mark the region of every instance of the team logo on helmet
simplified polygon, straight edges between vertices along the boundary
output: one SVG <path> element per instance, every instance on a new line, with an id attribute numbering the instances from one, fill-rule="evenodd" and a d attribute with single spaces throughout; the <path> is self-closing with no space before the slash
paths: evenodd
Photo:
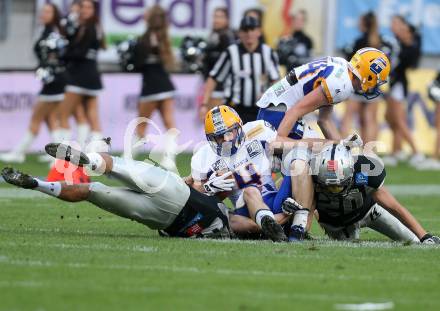
<path id="1" fill-rule="evenodd" d="M 377 58 L 371 63 L 370 68 L 371 71 L 376 74 L 380 74 L 382 71 L 382 70 L 386 68 L 387 64 L 387 62 L 381 57 L 379 58 Z"/>

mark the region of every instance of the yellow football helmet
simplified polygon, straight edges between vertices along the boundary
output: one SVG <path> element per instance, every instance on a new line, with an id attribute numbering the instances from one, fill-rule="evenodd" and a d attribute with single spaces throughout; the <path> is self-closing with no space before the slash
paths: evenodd
<path id="1" fill-rule="evenodd" d="M 230 156 L 236 153 L 238 149 L 244 141 L 245 137 L 242 127 L 243 124 L 241 119 L 235 110 L 225 105 L 221 105 L 211 109 L 206 115 L 205 120 L 205 131 L 206 137 L 214 152 L 220 156 Z"/>
<path id="2" fill-rule="evenodd" d="M 356 52 L 349 62 L 349 66 L 354 75 L 361 81 L 361 89 L 358 93 L 364 96 L 368 99 L 374 98 L 380 95 L 379 87 L 387 82 L 388 77 L 391 68 L 389 59 L 383 52 L 377 49 L 369 47 L 360 49 Z"/>

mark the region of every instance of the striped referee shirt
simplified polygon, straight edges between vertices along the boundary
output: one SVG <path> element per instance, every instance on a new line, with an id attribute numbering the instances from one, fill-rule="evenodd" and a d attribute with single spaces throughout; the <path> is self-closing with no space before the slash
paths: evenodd
<path id="1" fill-rule="evenodd" d="M 254 52 L 248 52 L 241 43 L 236 43 L 229 46 L 221 55 L 209 75 L 219 83 L 224 83 L 225 95 L 227 102 L 246 107 L 255 107 L 256 103 L 263 93 L 270 85 L 273 82 L 279 79 L 279 66 L 277 53 L 265 44 L 260 44 Z"/>

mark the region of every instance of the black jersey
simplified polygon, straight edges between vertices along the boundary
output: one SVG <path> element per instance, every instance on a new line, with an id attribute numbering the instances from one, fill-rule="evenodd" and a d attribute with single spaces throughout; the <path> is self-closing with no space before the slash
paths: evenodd
<path id="1" fill-rule="evenodd" d="M 313 49 L 313 42 L 308 35 L 301 31 L 297 31 L 287 38 L 283 38 L 279 41 L 277 49 L 280 59 L 280 64 L 284 65 L 289 70 L 302 65 L 310 61 L 312 49 Z"/>
<path id="2" fill-rule="evenodd" d="M 235 36 L 231 29 L 225 29 L 224 30 L 214 31 L 211 33 L 207 41 L 207 45 L 205 50 L 204 63 L 203 73 L 205 80 L 209 76 L 209 72 L 213 69 L 216 63 L 222 52 L 226 50 L 230 44 L 232 44 L 235 40 Z"/>
<path id="3" fill-rule="evenodd" d="M 380 35 L 379 37 L 380 43 L 379 49 L 386 54 L 390 61 L 392 67 L 395 67 L 397 64 L 397 58 L 399 54 L 400 49 L 397 40 L 392 38 Z M 347 60 L 350 60 L 357 50 L 370 46 L 367 33 L 364 33 L 352 43 L 344 47 L 343 51 Z"/>
<path id="4" fill-rule="evenodd" d="M 386 171 L 381 162 L 378 158 L 371 158 L 364 156 L 358 156 L 354 166 L 354 171 L 352 183 L 348 188 L 342 192 L 337 194 L 327 192 L 317 184 L 315 190 L 316 208 L 319 214 L 319 222 L 325 223 L 337 227 L 344 227 L 352 224 L 362 219 L 375 203 L 372 195 L 383 183 L 386 175 Z"/>
<path id="5" fill-rule="evenodd" d="M 421 40 L 420 36 L 415 33 L 414 38 L 412 44 L 408 45 L 399 40 L 398 41 L 399 46 L 399 50 L 396 63 L 392 66 L 392 70 L 390 74 L 390 87 L 399 82 L 403 84 L 405 95 L 408 91 L 407 69 L 416 67 L 420 58 L 421 54 Z"/>
<path id="6" fill-rule="evenodd" d="M 70 38 L 68 47 L 66 52 L 65 59 L 69 62 L 87 61 L 91 61 L 96 62 L 97 58 L 97 53 L 101 46 L 102 37 L 103 35 L 99 28 L 95 25 L 88 24 L 86 25 L 81 25 L 78 29 L 74 37 Z"/>
<path id="7" fill-rule="evenodd" d="M 58 31 L 55 27 L 46 26 L 43 30 L 40 36 L 35 43 L 33 49 L 36 56 L 38 60 L 38 67 L 52 67 L 53 69 L 57 68 L 64 68 L 64 63 L 61 57 L 62 57 L 65 49 L 65 41 Z"/>
<path id="8" fill-rule="evenodd" d="M 221 201 L 214 196 L 208 196 L 205 194 L 201 193 L 190 187 L 190 195 L 185 205 L 182 210 L 171 225 L 163 231 L 167 233 L 169 236 L 184 237 L 189 237 L 198 234 L 204 229 L 209 227 L 216 218 L 220 218 L 225 228 L 229 228 L 229 224 L 228 217 L 221 211 L 220 206 L 222 205 Z"/>

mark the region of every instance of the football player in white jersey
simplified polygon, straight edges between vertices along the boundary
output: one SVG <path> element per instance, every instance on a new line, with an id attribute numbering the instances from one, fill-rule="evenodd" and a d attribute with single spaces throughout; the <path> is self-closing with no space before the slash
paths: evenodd
<path id="1" fill-rule="evenodd" d="M 239 234 L 252 233 L 261 230 L 266 237 L 279 242 L 287 239 L 280 225 L 288 221 L 290 216 L 283 214 L 281 207 L 282 201 L 278 196 L 278 191 L 272 178 L 272 152 L 281 152 L 281 147 L 274 151 L 273 148 L 277 142 L 292 142 L 292 146 L 300 144 L 309 144 L 323 140 L 313 139 L 294 142 L 288 138 L 281 138 L 277 141 L 277 133 L 271 124 L 261 120 L 247 123 L 243 125 L 239 116 L 232 108 L 222 105 L 209 110 L 205 119 L 205 132 L 209 143 L 201 147 L 193 156 L 191 162 L 191 174 L 194 181 L 194 187 L 212 195 L 226 192 L 235 207 L 234 215 L 230 219 L 232 230 Z M 290 183 L 283 182 L 280 189 L 293 186 L 295 182 Z M 291 168 L 287 160 L 286 170 Z M 291 188 L 281 192 L 291 192 Z M 295 224 L 296 214 L 292 219 Z"/>
<path id="2" fill-rule="evenodd" d="M 339 57 L 325 57 L 295 68 L 285 77 L 266 91 L 257 103 L 260 108 L 258 119 L 264 120 L 272 124 L 277 130 L 279 136 L 297 139 L 310 136 L 314 132 L 306 133 L 304 129 L 305 125 L 302 117 L 309 113 L 319 109 L 320 114 L 318 123 L 325 137 L 329 139 L 340 140 L 340 135 L 330 116 L 334 105 L 349 98 L 354 93 L 362 95 L 368 99 L 374 98 L 380 95 L 379 87 L 386 83 L 390 70 L 390 63 L 387 57 L 382 51 L 372 48 L 364 48 L 357 51 L 349 62 Z"/>

